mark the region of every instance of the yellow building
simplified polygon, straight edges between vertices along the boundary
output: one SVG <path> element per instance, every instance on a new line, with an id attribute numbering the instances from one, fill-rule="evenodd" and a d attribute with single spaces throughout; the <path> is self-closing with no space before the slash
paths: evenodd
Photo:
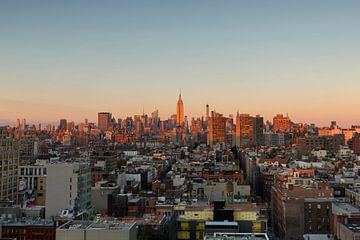
<path id="1" fill-rule="evenodd" d="M 218 219 L 215 219 L 214 213 L 214 209 L 212 205 L 196 205 L 194 206 L 186 206 L 185 209 L 181 208 L 181 212 L 179 208 L 178 213 L 182 212 L 177 219 L 177 239 L 181 240 L 190 239 L 194 239 L 198 240 L 203 239 L 204 235 L 206 221 L 218 221 Z M 223 210 L 233 215 L 233 219 L 228 220 L 238 222 L 240 228 L 240 232 L 245 232 L 262 233 L 267 232 L 267 215 L 261 211 L 260 207 L 255 204 L 249 203 L 243 204 L 227 204 Z"/>
<path id="2" fill-rule="evenodd" d="M 213 208 L 203 208 L 199 206 L 195 208 L 187 208 L 184 210 L 184 214 L 179 216 L 177 220 L 177 239 L 195 239 L 199 240 L 204 238 L 205 222 L 213 220 L 214 216 Z"/>

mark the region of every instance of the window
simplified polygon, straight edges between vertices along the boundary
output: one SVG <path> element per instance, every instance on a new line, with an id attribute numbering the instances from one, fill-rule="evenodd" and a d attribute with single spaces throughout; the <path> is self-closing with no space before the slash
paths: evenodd
<path id="1" fill-rule="evenodd" d="M 321 209 L 321 205 L 319 203 L 317 206 L 317 209 Z"/>

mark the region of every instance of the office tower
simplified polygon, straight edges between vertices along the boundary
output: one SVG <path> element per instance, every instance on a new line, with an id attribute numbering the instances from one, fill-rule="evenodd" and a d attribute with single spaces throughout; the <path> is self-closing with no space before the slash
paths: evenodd
<path id="1" fill-rule="evenodd" d="M 64 131 L 68 130 L 67 129 L 67 120 L 65 119 L 60 119 L 60 121 L 59 130 Z"/>
<path id="2" fill-rule="evenodd" d="M 217 113 L 214 111 L 211 112 L 211 116 L 209 119 L 209 130 L 210 128 L 209 135 L 209 142 L 211 146 L 215 143 L 225 143 L 226 139 L 226 118 L 221 114 Z"/>
<path id="3" fill-rule="evenodd" d="M 99 113 L 98 114 L 98 129 L 102 132 L 104 132 L 108 130 L 110 126 L 111 118 L 112 118 L 111 113 L 105 112 L 101 112 Z"/>
<path id="4" fill-rule="evenodd" d="M 16 129 L 20 129 L 20 125 L 21 125 L 20 119 L 17 119 L 16 124 Z"/>
<path id="5" fill-rule="evenodd" d="M 22 129 L 25 133 L 26 127 L 26 120 L 24 117 L 22 124 Z"/>
<path id="6" fill-rule="evenodd" d="M 254 144 L 257 146 L 263 146 L 265 142 L 264 135 L 264 121 L 262 116 L 256 115 L 253 119 L 253 128 L 254 128 L 253 132 L 254 138 L 253 136 Z"/>
<path id="7" fill-rule="evenodd" d="M 16 124 L 15 136 L 14 136 L 16 140 L 17 140 L 21 139 L 23 131 L 21 128 L 21 123 L 20 119 L 17 119 Z"/>
<path id="8" fill-rule="evenodd" d="M 179 94 L 179 98 L 177 102 L 176 113 L 176 125 L 178 126 L 182 126 L 184 122 L 184 107 L 183 102 L 181 98 L 181 94 Z"/>
<path id="9" fill-rule="evenodd" d="M 12 138 L 8 138 L 7 129 L 6 127 L 0 127 L 0 201 L 8 201 L 17 202 L 18 186 L 18 178 L 19 156 L 19 152 L 18 148 Z"/>
<path id="10" fill-rule="evenodd" d="M 208 121 L 210 116 L 209 115 L 209 106 L 210 105 L 206 104 L 206 116 L 205 120 Z"/>
<path id="11" fill-rule="evenodd" d="M 71 132 L 72 131 L 73 131 L 75 127 L 75 123 L 72 121 L 70 122 L 68 122 L 67 125 L 67 131 Z"/>
<path id="12" fill-rule="evenodd" d="M 91 170 L 89 165 L 77 163 L 58 163 L 54 164 L 50 164 L 46 166 L 46 192 L 47 190 L 46 199 L 46 217 L 59 216 L 62 210 L 72 210 L 76 213 L 86 210 L 91 207 Z"/>
<path id="13" fill-rule="evenodd" d="M 286 117 L 281 114 L 277 114 L 273 119 L 273 130 L 275 133 L 280 132 L 290 132 L 291 130 L 291 121 L 289 117 L 287 115 Z"/>
<path id="14" fill-rule="evenodd" d="M 254 125 L 253 127 L 254 122 L 253 117 L 248 114 L 239 114 L 238 112 L 236 119 L 236 145 L 240 147 L 248 145 L 252 143 L 253 142 L 254 130 Z"/>
<path id="15" fill-rule="evenodd" d="M 153 119 L 158 119 L 159 117 L 159 110 L 155 110 L 155 111 L 151 113 L 152 120 Z"/>

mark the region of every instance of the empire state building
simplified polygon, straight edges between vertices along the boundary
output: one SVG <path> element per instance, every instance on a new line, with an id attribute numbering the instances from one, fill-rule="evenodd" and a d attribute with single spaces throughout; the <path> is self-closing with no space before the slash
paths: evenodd
<path id="1" fill-rule="evenodd" d="M 181 98 L 181 92 L 179 95 L 179 98 L 177 102 L 176 113 L 176 125 L 179 126 L 183 126 L 184 120 L 184 107 L 183 102 Z"/>

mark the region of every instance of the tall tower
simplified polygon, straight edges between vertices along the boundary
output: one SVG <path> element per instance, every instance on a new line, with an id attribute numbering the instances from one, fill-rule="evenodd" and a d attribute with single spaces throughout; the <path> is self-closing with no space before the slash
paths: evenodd
<path id="1" fill-rule="evenodd" d="M 99 112 L 98 115 L 98 129 L 102 132 L 103 132 L 107 131 L 110 126 L 112 115 L 111 117 L 111 113 L 107 112 Z"/>
<path id="2" fill-rule="evenodd" d="M 204 120 L 208 121 L 209 119 L 209 106 L 210 105 L 206 104 L 206 119 Z"/>
<path id="3" fill-rule="evenodd" d="M 183 102 L 181 98 L 181 92 L 179 95 L 179 98 L 177 102 L 176 113 L 176 125 L 179 126 L 183 126 L 184 120 L 184 107 Z"/>
<path id="4" fill-rule="evenodd" d="M 253 140 L 254 128 L 254 122 L 253 117 L 248 114 L 237 114 L 236 121 L 236 136 L 237 140 L 236 144 L 240 147 L 245 146 L 252 144 Z"/>
<path id="5" fill-rule="evenodd" d="M 67 130 L 67 120 L 65 119 L 60 119 L 60 122 L 59 129 L 65 131 Z"/>
<path id="6" fill-rule="evenodd" d="M 213 146 L 214 143 L 225 143 L 226 139 L 226 118 L 221 114 L 217 113 L 214 111 L 211 112 L 211 116 L 209 119 L 209 142 L 210 146 Z"/>

